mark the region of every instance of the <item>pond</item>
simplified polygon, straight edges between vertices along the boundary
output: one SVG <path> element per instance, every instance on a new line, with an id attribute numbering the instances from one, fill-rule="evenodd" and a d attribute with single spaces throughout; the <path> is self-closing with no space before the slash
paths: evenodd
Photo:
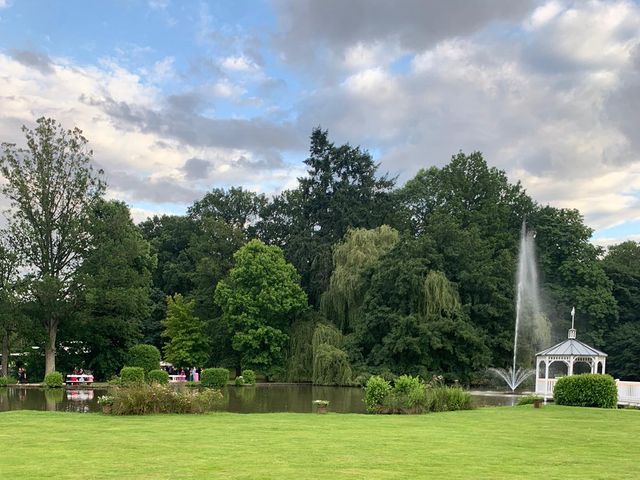
<path id="1" fill-rule="evenodd" d="M 308 413 L 313 411 L 312 400 L 321 399 L 330 401 L 330 411 L 340 413 L 364 413 L 365 409 L 362 401 L 363 393 L 361 388 L 347 387 L 313 386 L 308 384 L 259 384 L 254 387 L 241 387 L 229 386 L 225 389 L 223 410 L 238 413 L 293 412 Z M 64 389 L 50 390 L 39 388 L 19 387 L 0 388 L 0 411 L 19 410 L 38 410 L 80 412 L 92 412 L 101 411 L 96 401 L 99 396 L 107 394 L 107 388 Z M 506 394 L 499 392 L 471 391 L 474 406 L 512 406 L 517 403 L 519 396 Z"/>

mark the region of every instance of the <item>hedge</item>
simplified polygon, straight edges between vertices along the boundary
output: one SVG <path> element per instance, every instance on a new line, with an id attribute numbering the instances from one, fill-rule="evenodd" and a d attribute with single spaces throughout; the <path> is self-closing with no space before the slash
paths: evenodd
<path id="1" fill-rule="evenodd" d="M 54 371 L 49 373 L 45 375 L 44 381 L 44 385 L 48 388 L 60 388 L 64 386 L 64 381 L 63 376 L 61 372 Z"/>
<path id="2" fill-rule="evenodd" d="M 617 408 L 618 393 L 615 381 L 610 375 L 596 374 L 583 374 L 563 377 L 558 380 L 554 389 L 554 401 L 559 405 L 590 407 L 609 408 Z"/>
<path id="3" fill-rule="evenodd" d="M 225 368 L 209 368 L 204 370 L 203 369 L 200 379 L 201 385 L 206 387 L 217 388 L 223 388 L 227 383 L 229 379 L 229 370 Z"/>
<path id="4" fill-rule="evenodd" d="M 168 384 L 169 380 L 169 374 L 165 370 L 157 369 L 155 370 L 151 370 L 147 375 L 147 380 L 149 383 Z"/>
<path id="5" fill-rule="evenodd" d="M 145 379 L 144 370 L 142 367 L 135 367 L 127 366 L 122 368 L 120 373 L 121 379 L 121 385 L 131 385 L 144 383 L 144 377 Z"/>

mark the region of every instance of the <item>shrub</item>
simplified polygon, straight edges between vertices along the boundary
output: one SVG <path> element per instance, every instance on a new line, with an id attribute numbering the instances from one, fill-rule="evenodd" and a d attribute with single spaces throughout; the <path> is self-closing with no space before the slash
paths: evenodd
<path id="1" fill-rule="evenodd" d="M 212 388 L 220 388 L 224 387 L 227 383 L 229 379 L 229 370 L 225 368 L 209 368 L 202 371 L 200 381 L 202 386 Z"/>
<path id="2" fill-rule="evenodd" d="M 618 397 L 617 387 L 614 380 L 610 375 L 594 374 L 582 374 L 577 375 L 562 377 L 556 383 L 553 396 L 556 403 L 562 405 L 607 408 L 616 408 Z"/>
<path id="3" fill-rule="evenodd" d="M 8 385 L 12 385 L 18 383 L 16 382 L 18 381 L 11 377 L 0 376 L 0 387 L 5 387 Z"/>
<path id="4" fill-rule="evenodd" d="M 534 401 L 542 401 L 543 399 L 544 398 L 536 395 L 527 395 L 520 398 L 517 403 L 517 406 L 530 405 L 534 403 Z"/>
<path id="5" fill-rule="evenodd" d="M 62 373 L 55 371 L 49 373 L 45 375 L 44 381 L 44 385 L 48 388 L 60 388 L 64 386 L 64 381 Z"/>
<path id="6" fill-rule="evenodd" d="M 238 386 L 244 386 L 245 384 L 245 382 L 243 376 L 237 376 L 235 379 L 235 385 Z"/>
<path id="7" fill-rule="evenodd" d="M 159 369 L 156 370 L 152 370 L 148 372 L 147 377 L 147 381 L 150 383 L 169 384 L 169 375 L 166 371 Z"/>
<path id="8" fill-rule="evenodd" d="M 379 376 L 371 376 L 364 387 L 364 398 L 363 400 L 369 413 L 374 413 L 378 412 L 384 401 L 391 391 L 391 386 L 388 381 Z"/>
<path id="9" fill-rule="evenodd" d="M 254 385 L 256 382 L 256 375 L 254 371 L 249 369 L 246 369 L 242 371 L 242 376 L 245 384 L 250 385 Z"/>
<path id="10" fill-rule="evenodd" d="M 126 365 L 132 367 L 142 367 L 146 374 L 152 370 L 160 369 L 160 358 L 161 360 L 160 352 L 154 345 L 139 344 L 134 346 L 129 350 Z"/>
<path id="11" fill-rule="evenodd" d="M 383 401 L 383 410 L 387 413 L 419 413 L 425 410 L 426 391 L 424 386 L 419 377 L 415 377 L 403 375 L 395 379 L 393 388 L 390 395 Z"/>
<path id="12" fill-rule="evenodd" d="M 426 407 L 428 411 L 435 412 L 463 410 L 467 410 L 472 408 L 471 395 L 459 387 L 438 386 L 436 387 L 427 389 Z"/>
<path id="13" fill-rule="evenodd" d="M 121 369 L 120 376 L 120 385 L 127 385 L 140 384 L 144 382 L 144 371 L 142 367 L 136 367 L 126 366 Z"/>
<path id="14" fill-rule="evenodd" d="M 148 384 L 141 383 L 114 389 L 112 397 L 112 408 L 111 413 L 118 415 L 137 415 L 167 413 L 204 413 L 215 409 L 221 403 L 222 395 L 219 391 L 210 389 L 202 391 L 188 389 L 176 390 L 170 386 L 156 383 Z"/>
<path id="15" fill-rule="evenodd" d="M 121 385 L 121 381 L 120 377 L 114 375 L 109 379 L 107 383 L 111 386 L 119 386 Z"/>

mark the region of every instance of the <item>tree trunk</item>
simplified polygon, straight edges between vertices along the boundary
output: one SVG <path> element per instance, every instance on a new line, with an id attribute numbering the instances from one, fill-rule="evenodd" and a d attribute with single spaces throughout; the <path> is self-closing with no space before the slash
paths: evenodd
<path id="1" fill-rule="evenodd" d="M 6 328 L 3 332 L 2 345 L 2 370 L 0 376 L 8 377 L 8 368 L 10 355 L 9 346 L 9 334 Z"/>
<path id="2" fill-rule="evenodd" d="M 45 348 L 45 375 L 55 371 L 56 351 L 56 341 L 58 322 L 53 320 L 48 326 L 48 337 L 47 342 Z"/>

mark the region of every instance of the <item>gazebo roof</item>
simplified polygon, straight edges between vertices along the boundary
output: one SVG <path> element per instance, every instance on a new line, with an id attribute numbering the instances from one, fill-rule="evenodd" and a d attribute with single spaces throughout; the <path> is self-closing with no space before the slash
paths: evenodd
<path id="1" fill-rule="evenodd" d="M 592 357 L 597 356 L 606 357 L 607 354 L 587 345 L 584 343 L 573 338 L 570 338 L 536 354 L 536 356 L 564 355 L 567 356 L 587 356 Z"/>

